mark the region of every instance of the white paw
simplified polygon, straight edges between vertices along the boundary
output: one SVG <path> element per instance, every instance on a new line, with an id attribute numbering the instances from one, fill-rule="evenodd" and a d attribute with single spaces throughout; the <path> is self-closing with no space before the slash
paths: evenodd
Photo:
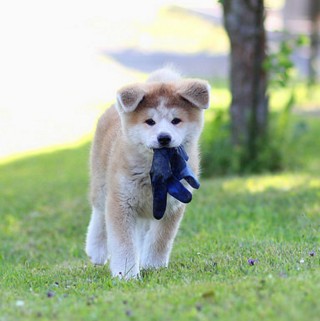
<path id="1" fill-rule="evenodd" d="M 89 244 L 87 244 L 86 249 L 86 253 L 90 259 L 93 264 L 98 265 L 104 265 L 107 261 L 108 257 L 107 248 L 106 244 L 105 246 L 101 245 L 97 246 L 93 246 Z"/>
<path id="2" fill-rule="evenodd" d="M 144 269 L 156 269 L 166 267 L 168 267 L 168 260 L 166 259 L 162 259 L 164 260 L 150 260 L 142 261 L 141 264 L 141 268 Z"/>
<path id="3" fill-rule="evenodd" d="M 122 280 L 127 280 L 125 281 L 139 279 L 140 277 L 140 273 L 131 273 L 129 272 L 125 273 L 119 272 L 117 273 L 112 273 L 112 275 L 114 278 L 118 278 Z"/>
<path id="4" fill-rule="evenodd" d="M 137 265 L 138 264 L 127 265 L 126 263 L 125 265 L 121 264 L 113 264 L 112 259 L 111 257 L 110 267 L 112 276 L 115 277 L 126 280 L 139 278 L 139 269 Z"/>

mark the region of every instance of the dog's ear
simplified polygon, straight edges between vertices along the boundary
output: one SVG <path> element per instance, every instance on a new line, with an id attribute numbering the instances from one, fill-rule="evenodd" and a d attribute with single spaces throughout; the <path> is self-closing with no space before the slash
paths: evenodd
<path id="1" fill-rule="evenodd" d="M 206 109 L 209 107 L 210 93 L 210 86 L 207 81 L 202 80 L 198 79 L 184 79 L 186 80 L 182 80 L 178 87 L 177 92 L 179 95 L 191 103 L 195 106 L 201 109 Z"/>
<path id="2" fill-rule="evenodd" d="M 140 102 L 143 100 L 145 93 L 146 93 L 141 84 L 134 84 L 121 88 L 117 93 L 117 102 L 116 106 L 117 106 L 119 112 L 131 112 L 135 110 Z"/>

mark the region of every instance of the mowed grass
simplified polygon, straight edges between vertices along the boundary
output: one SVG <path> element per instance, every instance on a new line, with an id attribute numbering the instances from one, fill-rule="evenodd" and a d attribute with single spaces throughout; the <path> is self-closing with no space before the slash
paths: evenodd
<path id="1" fill-rule="evenodd" d="M 297 141 L 301 167 L 294 172 L 255 176 L 203 179 L 201 189 L 194 194 L 194 200 L 189 206 L 176 240 L 168 268 L 155 271 L 143 271 L 141 279 L 127 282 L 111 278 L 108 267 L 95 267 L 90 264 L 83 250 L 86 230 L 90 215 L 88 200 L 88 165 L 89 143 L 76 147 L 26 158 L 0 166 L 0 320 L 218 320 L 319 320 L 320 310 L 319 300 L 320 290 L 320 202 L 319 119 L 306 119 L 309 126 L 303 139 Z M 307 151 L 306 163 L 302 153 L 305 146 Z"/>

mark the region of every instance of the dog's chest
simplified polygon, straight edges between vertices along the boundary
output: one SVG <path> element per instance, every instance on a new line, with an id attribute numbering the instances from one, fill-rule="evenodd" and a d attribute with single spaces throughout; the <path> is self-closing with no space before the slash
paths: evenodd
<path id="1" fill-rule="evenodd" d="M 132 172 L 130 176 L 127 180 L 127 189 L 129 193 L 128 198 L 128 202 L 133 209 L 141 216 L 149 216 L 152 211 L 152 204 L 153 200 L 151 182 L 150 178 L 149 173 L 142 170 L 142 168 L 137 168 Z"/>
<path id="2" fill-rule="evenodd" d="M 134 210 L 138 216 L 145 217 L 149 217 L 149 218 L 153 216 L 153 199 L 151 181 L 150 177 L 149 172 L 142 171 L 142 168 L 136 168 L 127 179 L 125 186 L 128 193 L 126 196 L 126 201 L 130 208 Z M 183 204 L 178 201 L 169 195 L 168 194 L 167 203 L 167 207 L 166 214 L 172 214 Z"/>

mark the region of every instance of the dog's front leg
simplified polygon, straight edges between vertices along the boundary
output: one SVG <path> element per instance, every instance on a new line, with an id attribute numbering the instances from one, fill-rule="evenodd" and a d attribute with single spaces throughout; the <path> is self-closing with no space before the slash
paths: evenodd
<path id="1" fill-rule="evenodd" d="M 112 276 L 127 279 L 139 277 L 139 260 L 135 242 L 136 238 L 135 239 L 136 217 L 135 212 L 127 204 L 123 204 L 118 200 L 116 195 L 110 195 L 107 201 L 107 215 L 106 219 L 107 223 L 108 251 L 110 258 L 110 267 Z"/>
<path id="2" fill-rule="evenodd" d="M 182 218 L 185 206 L 184 208 L 183 204 L 174 214 L 166 215 L 159 221 L 155 220 L 151 221 L 149 230 L 148 231 L 144 238 L 143 246 L 141 254 L 141 267 L 146 269 L 151 268 L 168 267 L 169 259 L 175 237 L 179 227 L 180 222 Z"/>

